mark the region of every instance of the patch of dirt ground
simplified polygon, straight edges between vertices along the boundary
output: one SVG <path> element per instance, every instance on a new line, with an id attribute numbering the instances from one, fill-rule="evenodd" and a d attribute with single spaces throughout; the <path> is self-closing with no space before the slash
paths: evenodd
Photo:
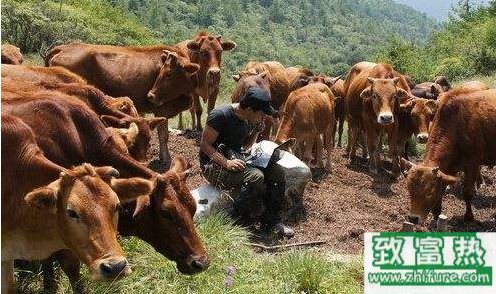
<path id="1" fill-rule="evenodd" d="M 341 148 L 335 148 L 332 157 L 332 172 L 307 184 L 303 198 L 304 208 L 297 214 L 297 219 L 288 222 L 296 231 L 296 236 L 289 240 L 284 240 L 280 243 L 290 243 L 320 240 L 327 240 L 327 243 L 319 248 L 340 253 L 353 254 L 360 253 L 363 249 L 363 233 L 375 231 L 399 231 L 408 212 L 409 198 L 405 183 L 405 178 L 401 177 L 396 181 L 383 172 L 377 176 L 372 176 L 368 171 L 367 164 L 365 160 L 350 165 L 349 160 L 343 156 L 345 150 Z M 483 185 L 478 191 L 473 201 L 473 211 L 477 222 L 467 224 L 463 222 L 463 215 L 465 211 L 465 204 L 460 194 L 450 191 L 444 196 L 442 213 L 448 216 L 448 231 L 463 231 L 496 232 L 496 183 L 492 185 Z M 192 174 L 188 179 L 189 189 L 194 189 L 207 182 L 201 175 L 198 161 L 199 143 L 198 135 L 194 138 L 170 134 L 170 148 L 172 157 L 178 154 L 185 156 L 192 165 Z M 158 139 L 154 136 L 148 156 L 158 160 Z M 431 217 L 421 226 L 417 226 L 416 230 L 425 231 L 431 231 L 435 229 L 435 224 Z M 483 168 L 483 176 L 496 181 L 496 169 Z M 272 244 L 273 240 L 263 238 L 256 240 Z M 151 165 L 157 170 L 160 165 L 156 161 Z"/>

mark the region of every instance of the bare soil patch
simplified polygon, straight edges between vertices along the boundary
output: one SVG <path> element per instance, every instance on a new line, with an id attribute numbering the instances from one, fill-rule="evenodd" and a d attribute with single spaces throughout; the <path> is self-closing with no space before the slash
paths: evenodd
<path id="1" fill-rule="evenodd" d="M 314 180 L 308 184 L 303 197 L 304 206 L 293 219 L 288 221 L 297 230 L 294 238 L 277 242 L 286 243 L 302 242 L 318 240 L 329 240 L 326 244 L 320 247 L 324 250 L 331 250 L 335 252 L 351 254 L 360 253 L 363 249 L 363 233 L 374 231 L 399 231 L 408 212 L 409 198 L 403 177 L 395 180 L 385 173 L 375 176 L 370 174 L 365 160 L 350 164 L 348 159 L 343 156 L 345 149 L 337 148 L 333 151 L 332 159 L 333 165 L 331 173 L 316 176 Z M 474 215 L 478 222 L 472 223 L 463 223 L 463 216 L 465 209 L 465 204 L 460 194 L 455 191 L 450 191 L 444 196 L 442 212 L 448 216 L 448 231 L 463 231 L 496 232 L 496 183 L 492 185 L 482 185 L 473 201 Z M 185 156 L 192 165 L 192 174 L 188 180 L 189 188 L 194 189 L 207 181 L 200 174 L 198 156 L 199 149 L 198 138 L 189 138 L 170 134 L 170 146 L 172 158 L 178 154 Z M 159 170 L 160 166 L 158 159 L 158 141 L 155 136 L 148 156 L 158 160 L 152 163 L 152 168 Z M 424 231 L 434 230 L 436 224 L 429 218 L 422 226 L 417 226 L 417 230 Z M 495 181 L 496 177 L 496 169 L 483 168 L 483 175 Z M 273 238 L 260 237 L 256 240 L 272 246 L 275 242 Z"/>

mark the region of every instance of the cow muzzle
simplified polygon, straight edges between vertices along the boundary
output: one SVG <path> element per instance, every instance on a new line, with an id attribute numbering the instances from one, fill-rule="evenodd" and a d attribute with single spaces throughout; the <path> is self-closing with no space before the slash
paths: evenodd
<path id="1" fill-rule="evenodd" d="M 427 142 L 428 138 L 429 137 L 427 133 L 419 133 L 416 137 L 417 141 L 422 144 L 425 144 Z"/>
<path id="2" fill-rule="evenodd" d="M 203 271 L 207 269 L 208 268 L 210 263 L 207 255 L 195 255 L 193 254 L 188 256 L 184 262 L 185 263 L 178 264 L 178 268 L 181 273 L 189 275 L 195 274 Z"/>
<path id="3" fill-rule="evenodd" d="M 126 258 L 122 257 L 118 258 L 119 257 L 112 257 L 97 261 L 95 264 L 92 277 L 98 280 L 109 280 L 123 277 L 131 273 L 131 269 L 128 262 Z"/>
<path id="4" fill-rule="evenodd" d="M 221 75 L 220 74 L 220 68 L 212 68 L 210 69 L 209 69 L 206 76 L 207 80 L 207 84 L 210 86 L 215 86 L 219 84 Z"/>
<path id="5" fill-rule="evenodd" d="M 394 122 L 394 118 L 392 113 L 390 112 L 383 112 L 385 113 L 380 113 L 377 120 L 378 123 L 384 125 L 388 125 L 393 123 Z"/>
<path id="6" fill-rule="evenodd" d="M 156 94 L 155 94 L 151 91 L 149 91 L 147 95 L 147 100 L 152 104 L 157 107 L 162 105 L 163 103 L 163 101 L 161 101 L 157 98 Z"/>
<path id="7" fill-rule="evenodd" d="M 418 215 L 414 215 L 412 214 L 407 217 L 408 221 L 416 225 L 420 223 L 420 217 Z"/>

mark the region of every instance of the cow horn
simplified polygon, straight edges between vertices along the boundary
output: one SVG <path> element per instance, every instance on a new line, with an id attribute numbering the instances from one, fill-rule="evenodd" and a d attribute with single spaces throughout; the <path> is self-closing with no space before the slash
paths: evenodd
<path id="1" fill-rule="evenodd" d="M 135 209 L 133 213 L 133 218 L 137 216 L 141 211 L 150 205 L 150 197 L 148 196 L 141 196 L 136 199 L 136 205 Z"/>

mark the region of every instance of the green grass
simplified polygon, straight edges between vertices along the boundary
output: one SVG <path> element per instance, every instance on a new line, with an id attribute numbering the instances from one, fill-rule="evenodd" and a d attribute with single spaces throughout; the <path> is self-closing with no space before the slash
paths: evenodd
<path id="1" fill-rule="evenodd" d="M 135 238 L 125 238 L 122 243 L 129 260 L 133 266 L 133 273 L 125 279 L 110 283 L 88 281 L 87 272 L 83 274 L 92 293 L 268 293 L 363 293 L 363 270 L 361 257 L 354 258 L 348 262 L 336 261 L 313 249 L 297 250 L 275 253 L 256 253 L 249 247 L 242 243 L 248 240 L 248 233 L 244 229 L 234 226 L 230 220 L 221 214 L 216 214 L 202 221 L 198 225 L 201 236 L 207 247 L 212 264 L 206 272 L 193 276 L 186 276 L 178 273 L 175 264 L 154 251 L 149 245 Z M 22 281 L 19 286 L 23 293 L 37 292 L 41 290 L 41 277 L 33 274 L 29 278 Z M 236 269 L 231 287 L 226 285 L 227 269 L 230 265 Z M 59 293 L 71 293 L 67 278 L 63 277 Z"/>

